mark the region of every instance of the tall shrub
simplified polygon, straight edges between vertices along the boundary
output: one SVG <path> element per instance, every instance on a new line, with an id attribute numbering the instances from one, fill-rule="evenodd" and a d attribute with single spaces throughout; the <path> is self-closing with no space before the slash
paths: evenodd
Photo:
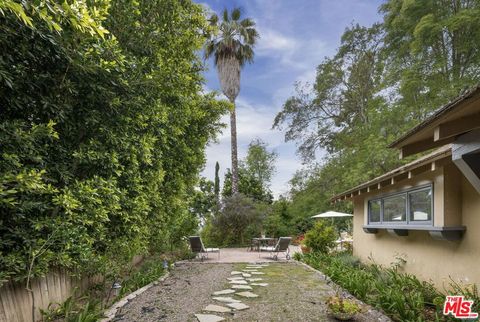
<path id="1" fill-rule="evenodd" d="M 314 227 L 305 234 L 305 244 L 309 247 L 314 251 L 322 253 L 328 253 L 331 248 L 335 246 L 335 241 L 338 237 L 334 227 L 325 223 L 326 222 L 322 220 L 320 220 L 315 223 Z"/>

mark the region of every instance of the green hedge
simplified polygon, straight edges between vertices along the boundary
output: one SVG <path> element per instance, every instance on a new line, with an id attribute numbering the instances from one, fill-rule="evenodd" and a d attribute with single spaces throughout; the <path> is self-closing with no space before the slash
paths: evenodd
<path id="1" fill-rule="evenodd" d="M 161 0 L 127 1 L 108 1 L 95 2 L 95 8 L 83 3 L 81 7 L 92 15 L 92 28 L 87 28 L 88 20 L 76 24 L 74 17 L 64 18 L 65 10 L 54 10 L 46 15 L 38 15 L 32 1 L 23 1 L 24 7 L 17 5 L 14 13 L 8 9 L 0 14 L 0 48 L 9 48 L 0 54 L 0 282 L 9 279 L 22 280 L 27 276 L 41 275 L 54 265 L 66 267 L 76 271 L 115 274 L 136 254 L 168 248 L 197 228 L 197 219 L 187 210 L 188 199 L 205 160 L 204 153 L 206 144 L 220 129 L 219 119 L 227 108 L 227 104 L 216 100 L 213 95 L 202 95 L 202 62 L 197 56 L 209 27 L 201 7 L 189 1 Z M 94 32 L 102 25 L 108 32 Z M 24 13 L 30 20 L 20 19 Z"/>

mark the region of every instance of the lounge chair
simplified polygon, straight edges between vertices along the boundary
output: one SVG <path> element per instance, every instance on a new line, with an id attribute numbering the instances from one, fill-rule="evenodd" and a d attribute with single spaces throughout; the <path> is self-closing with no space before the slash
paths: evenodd
<path id="1" fill-rule="evenodd" d="M 264 246 L 260 247 L 260 252 L 264 251 L 268 251 L 273 258 L 274 260 L 278 260 L 278 254 L 281 253 L 285 253 L 285 256 L 288 261 L 290 259 L 289 250 L 289 246 L 291 241 L 291 237 L 280 237 L 276 245 L 274 246 Z"/>
<path id="2" fill-rule="evenodd" d="M 211 253 L 218 253 L 218 258 L 220 258 L 220 249 L 218 248 L 205 248 L 202 241 L 200 236 L 190 236 L 189 238 L 191 249 L 191 251 L 197 255 L 203 262 L 203 260 L 208 258 L 208 254 Z"/>

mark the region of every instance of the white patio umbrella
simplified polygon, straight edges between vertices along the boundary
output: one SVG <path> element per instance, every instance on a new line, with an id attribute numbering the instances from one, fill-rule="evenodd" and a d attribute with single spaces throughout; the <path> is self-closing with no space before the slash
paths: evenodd
<path id="1" fill-rule="evenodd" d="M 311 218 L 331 218 L 331 225 L 334 225 L 334 218 L 347 217 L 353 217 L 353 215 L 351 214 L 344 213 L 332 211 L 329 211 L 327 212 L 312 216 Z"/>
<path id="2" fill-rule="evenodd" d="M 333 211 L 329 211 L 327 212 L 312 216 L 311 218 L 327 218 L 344 217 L 353 217 L 353 215 L 352 214 L 342 213 Z"/>

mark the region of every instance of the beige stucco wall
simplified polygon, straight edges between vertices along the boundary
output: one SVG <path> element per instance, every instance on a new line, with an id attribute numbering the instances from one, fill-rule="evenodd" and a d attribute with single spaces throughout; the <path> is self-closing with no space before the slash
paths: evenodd
<path id="1" fill-rule="evenodd" d="M 403 271 L 417 275 L 420 279 L 433 281 L 439 287 L 448 286 L 450 275 L 454 280 L 469 283 L 474 283 L 480 286 L 480 195 L 454 166 L 453 164 L 448 164 L 443 167 L 437 169 L 403 181 L 382 189 L 354 197 L 354 227 L 353 231 L 354 245 L 354 255 L 360 257 L 364 262 L 368 262 L 370 257 L 380 264 L 387 266 L 394 262 L 396 256 L 400 256 L 407 261 Z M 413 187 L 422 185 L 432 182 L 434 186 L 434 226 L 453 225 L 464 225 L 468 228 L 461 241 L 452 242 L 433 239 L 427 231 L 409 231 L 409 236 L 404 237 L 392 236 L 385 230 L 381 230 L 376 234 L 368 234 L 364 232 L 362 226 L 367 223 L 366 210 L 367 201 L 375 196 L 395 191 L 399 191 Z"/>

